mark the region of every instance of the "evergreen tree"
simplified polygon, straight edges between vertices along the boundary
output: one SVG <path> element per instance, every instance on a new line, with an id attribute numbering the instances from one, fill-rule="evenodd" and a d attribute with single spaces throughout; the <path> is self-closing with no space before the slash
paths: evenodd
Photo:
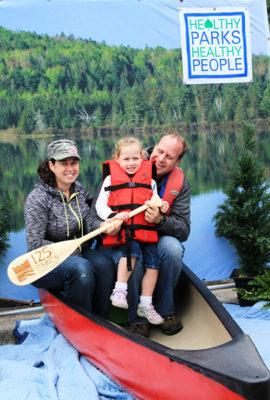
<path id="1" fill-rule="evenodd" d="M 45 123 L 44 120 L 43 116 L 40 109 L 38 109 L 35 116 L 34 121 L 35 119 L 35 130 L 39 132 L 44 132 L 46 129 L 47 128 Z"/>
<path id="2" fill-rule="evenodd" d="M 254 126 L 250 125 L 245 125 L 244 132 L 244 141 L 241 153 L 237 159 L 237 163 L 229 177 L 229 182 L 224 191 L 227 197 L 223 204 L 218 206 L 219 210 L 214 217 L 216 229 L 216 235 L 219 237 L 224 236 L 236 249 L 239 260 L 239 264 L 240 268 L 239 273 L 247 276 L 254 276 L 262 274 L 270 261 L 270 196 L 269 187 L 264 176 L 264 168 L 259 162 L 255 151 L 257 143 L 256 135 Z"/>
<path id="3" fill-rule="evenodd" d="M 264 92 L 261 103 L 260 104 L 260 111 L 263 117 L 266 118 L 270 116 L 270 83 L 269 85 Z"/>
<path id="4" fill-rule="evenodd" d="M 19 125 L 21 129 L 24 133 L 30 133 L 33 131 L 35 124 L 35 115 L 34 110 L 31 104 L 25 108 L 22 113 L 21 116 L 20 120 Z"/>

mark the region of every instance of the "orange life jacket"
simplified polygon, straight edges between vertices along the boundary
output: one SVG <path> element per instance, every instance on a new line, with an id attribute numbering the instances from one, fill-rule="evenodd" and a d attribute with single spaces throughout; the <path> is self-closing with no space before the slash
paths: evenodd
<path id="1" fill-rule="evenodd" d="M 182 189 L 184 178 L 184 174 L 182 169 L 178 167 L 174 167 L 172 171 L 164 178 L 162 186 L 160 192 L 160 196 L 163 200 L 168 202 L 169 204 L 169 208 L 166 214 L 167 215 L 171 214 L 170 213 L 171 207 L 173 202 L 177 196 L 178 196 Z M 162 189 L 164 185 L 164 192 L 162 195 Z"/>
<path id="2" fill-rule="evenodd" d="M 107 205 L 116 213 L 123 211 L 127 211 L 128 212 L 144 204 L 146 200 L 150 200 L 153 194 L 151 186 L 151 181 L 153 178 L 153 162 L 151 161 L 143 160 L 140 168 L 134 175 L 130 177 L 126 173 L 114 159 L 103 163 L 103 180 L 109 173 L 111 177 L 111 186 L 104 189 L 110 191 Z M 103 246 L 109 246 L 118 245 L 126 243 L 128 237 L 142 242 L 155 243 L 158 241 L 158 236 L 154 224 L 150 224 L 145 221 L 144 212 L 142 212 L 130 219 L 127 223 L 123 223 L 119 235 L 115 236 L 106 235 L 103 241 Z"/>

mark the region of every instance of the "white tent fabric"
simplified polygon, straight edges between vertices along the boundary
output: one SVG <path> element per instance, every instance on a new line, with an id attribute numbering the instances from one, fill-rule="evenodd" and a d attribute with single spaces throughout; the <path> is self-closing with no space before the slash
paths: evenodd
<path id="1" fill-rule="evenodd" d="M 270 49 L 269 30 L 266 5 L 266 0 L 207 0 L 202 1 L 196 0 L 97 0 L 53 0 L 49 1 L 41 0 L 3 0 L 0 4 L 0 25 L 7 29 L 33 31 L 40 33 L 46 33 L 51 36 L 58 34 L 73 35 L 77 38 L 90 39 L 100 42 L 104 41 L 109 45 L 122 45 L 137 48 L 152 47 L 181 48 L 178 8 L 191 8 L 234 7 L 245 7 L 249 9 L 251 26 L 251 46 L 253 55 L 270 55 Z"/>

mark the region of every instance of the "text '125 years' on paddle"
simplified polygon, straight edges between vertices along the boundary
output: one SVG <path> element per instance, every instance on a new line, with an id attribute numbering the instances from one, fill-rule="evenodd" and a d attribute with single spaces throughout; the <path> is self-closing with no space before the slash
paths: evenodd
<path id="1" fill-rule="evenodd" d="M 18 257 L 9 264 L 7 272 L 11 282 L 19 286 L 23 286 L 31 283 L 39 279 L 51 271 L 64 261 L 68 257 L 83 243 L 106 231 L 110 227 L 111 227 L 119 221 L 115 220 L 95 230 L 80 238 L 72 240 L 68 240 L 51 244 L 34 250 Z M 148 205 L 143 205 L 128 213 L 130 218 L 144 211 L 148 208 Z M 161 200 L 157 195 L 153 195 L 150 202 L 154 205 L 160 207 L 162 203 Z"/>

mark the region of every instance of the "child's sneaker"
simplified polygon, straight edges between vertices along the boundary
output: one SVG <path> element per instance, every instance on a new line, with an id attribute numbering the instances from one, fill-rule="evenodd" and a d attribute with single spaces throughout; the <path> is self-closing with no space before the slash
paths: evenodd
<path id="1" fill-rule="evenodd" d="M 123 290 L 118 290 L 114 289 L 112 294 L 110 297 L 110 299 L 112 303 L 115 307 L 123 308 L 124 309 L 128 309 L 127 296 L 127 291 Z"/>
<path id="2" fill-rule="evenodd" d="M 137 315 L 141 317 L 145 317 L 151 324 L 158 325 L 163 323 L 164 321 L 164 320 L 155 310 L 152 304 L 145 306 L 140 303 L 138 306 Z"/>

